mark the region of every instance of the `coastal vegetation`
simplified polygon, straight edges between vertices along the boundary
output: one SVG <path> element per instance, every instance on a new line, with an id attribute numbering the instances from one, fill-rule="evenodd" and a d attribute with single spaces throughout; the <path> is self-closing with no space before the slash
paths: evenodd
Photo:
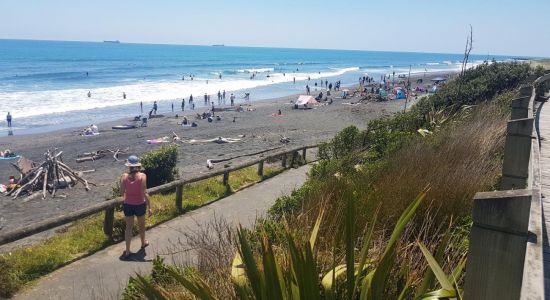
<path id="1" fill-rule="evenodd" d="M 265 219 L 259 220 L 253 229 L 234 229 L 222 220 L 215 220 L 211 227 L 217 234 L 210 235 L 204 232 L 187 233 L 186 238 L 194 249 L 198 249 L 200 265 L 168 266 L 158 257 L 151 275 L 131 278 L 124 295 L 128 299 L 167 299 L 196 297 L 202 299 L 264 299 L 277 294 L 279 299 L 432 299 L 460 297 L 470 229 L 472 198 L 476 192 L 495 189 L 500 179 L 506 122 L 509 118 L 511 101 L 518 88 L 540 74 L 544 70 L 530 68 L 528 64 L 492 62 L 480 65 L 444 85 L 433 95 L 422 99 L 407 112 L 369 122 L 365 131 L 352 126 L 346 128 L 319 149 L 320 161 L 312 167 L 308 181 L 291 195 L 278 199 Z"/>
<path id="2" fill-rule="evenodd" d="M 103 232 L 103 214 L 96 214 L 73 223 L 56 231 L 54 235 L 39 243 L 6 253 L 0 254 L 0 285 L 0 297 L 10 297 L 26 285 L 39 278 L 61 267 L 124 239 L 125 224 L 122 211 L 118 209 L 115 214 L 114 230 L 112 238 L 107 237 Z M 154 214 L 146 220 L 147 229 L 153 227 L 184 213 L 222 198 L 238 190 L 262 180 L 258 175 L 254 165 L 231 173 L 227 188 L 223 183 L 223 176 L 216 177 L 190 184 L 183 191 L 183 212 L 178 212 L 175 206 L 175 193 L 151 195 L 151 206 Z M 177 147 L 169 146 L 159 148 L 141 158 L 145 169 L 159 167 L 175 170 L 175 162 L 177 158 Z M 264 179 L 278 174 L 284 170 L 278 166 L 266 165 L 264 169 Z M 169 177 L 152 177 L 156 180 L 152 185 L 167 181 Z M 116 183 L 113 188 L 113 197 L 120 196 L 119 190 Z M 173 179 L 175 174 L 171 171 L 163 173 Z"/>

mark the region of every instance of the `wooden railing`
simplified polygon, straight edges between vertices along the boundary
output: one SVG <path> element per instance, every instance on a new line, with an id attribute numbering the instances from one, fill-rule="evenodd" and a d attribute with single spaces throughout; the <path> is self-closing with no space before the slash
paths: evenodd
<path id="1" fill-rule="evenodd" d="M 106 213 L 105 214 L 103 230 L 106 235 L 111 237 L 113 232 L 114 214 L 115 208 L 119 206 L 123 203 L 123 199 L 119 197 L 89 206 L 89 207 L 29 225 L 0 234 L 0 245 L 10 243 L 50 229 L 65 225 L 88 216 L 102 212 Z M 228 186 L 229 177 L 230 173 L 245 168 L 258 164 L 258 175 L 263 178 L 264 161 L 268 160 L 282 158 L 282 167 L 287 168 L 287 155 L 292 154 L 290 165 L 291 168 L 294 164 L 300 151 L 305 162 L 306 157 L 306 150 L 319 147 L 317 145 L 310 145 L 291 148 L 267 156 L 254 159 L 241 164 L 218 170 L 213 171 L 190 178 L 186 178 L 148 189 L 148 193 L 152 195 L 166 192 L 175 191 L 176 195 L 175 200 L 177 210 L 181 212 L 183 209 L 183 190 L 185 185 L 199 181 L 223 175 L 223 184 Z"/>
<path id="2" fill-rule="evenodd" d="M 517 96 L 512 102 L 511 120 L 507 124 L 501 186 L 499 191 L 477 193 L 474 198 L 473 215 L 473 224 L 471 232 L 465 282 L 464 299 L 544 299 L 543 238 L 543 225 L 541 195 L 541 182 L 539 161 L 540 153 L 539 137 L 535 124 L 538 107 L 535 102 L 538 97 L 536 90 L 536 85 L 550 79 L 550 74 L 535 79 L 534 84 L 522 87 Z"/>

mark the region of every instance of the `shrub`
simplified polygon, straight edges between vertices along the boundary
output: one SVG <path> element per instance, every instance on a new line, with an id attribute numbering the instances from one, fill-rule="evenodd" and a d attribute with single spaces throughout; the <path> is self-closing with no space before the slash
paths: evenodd
<path id="1" fill-rule="evenodd" d="M 147 176 L 147 186 L 152 187 L 167 183 L 174 180 L 177 173 L 176 167 L 178 152 L 177 145 L 170 145 L 168 146 L 163 146 L 142 156 L 141 161 L 144 171 Z"/>

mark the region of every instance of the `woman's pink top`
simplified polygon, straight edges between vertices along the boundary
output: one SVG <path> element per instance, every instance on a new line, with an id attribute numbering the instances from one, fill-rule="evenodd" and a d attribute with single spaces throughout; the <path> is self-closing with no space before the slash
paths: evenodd
<path id="1" fill-rule="evenodd" d="M 142 176 L 137 174 L 136 175 L 134 181 L 130 181 L 129 176 L 125 176 L 122 182 L 124 186 L 125 193 L 124 194 L 124 202 L 127 204 L 136 205 L 140 205 L 146 202 L 145 195 L 142 186 Z"/>

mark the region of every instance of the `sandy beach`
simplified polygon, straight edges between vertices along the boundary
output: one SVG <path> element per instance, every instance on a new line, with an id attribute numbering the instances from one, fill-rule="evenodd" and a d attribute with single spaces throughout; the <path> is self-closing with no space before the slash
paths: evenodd
<path id="1" fill-rule="evenodd" d="M 216 112 L 222 119 L 210 123 L 206 120 L 196 120 L 195 115 L 207 110 L 201 109 L 190 111 L 169 113 L 160 118 L 149 119 L 148 127 L 125 130 L 112 130 L 112 126 L 127 123 L 133 118 L 98 124 L 101 135 L 86 137 L 80 136 L 81 129 L 77 128 L 61 130 L 44 134 L 39 134 L 4 137 L 0 138 L 0 149 L 10 149 L 36 162 L 42 162 L 44 151 L 56 149 L 63 151 L 63 159 L 73 170 L 96 170 L 85 174 L 85 178 L 97 184 L 87 193 L 80 184 L 71 190 L 62 190 L 58 194 L 67 198 L 37 198 L 24 203 L 21 198 L 15 200 L 10 197 L 0 196 L 0 214 L 2 230 L 11 229 L 80 209 L 108 198 L 113 184 L 125 169 L 124 160 L 128 155 L 120 155 L 121 161 L 117 162 L 108 155 L 102 159 L 80 163 L 75 162 L 77 157 L 81 153 L 109 149 L 129 149 L 128 153 L 141 155 L 161 146 L 148 144 L 147 140 L 165 137 L 171 138 L 173 132 L 183 139 L 207 140 L 219 137 L 234 138 L 244 135 L 239 142 L 223 144 L 207 142 L 193 144 L 179 143 L 179 155 L 178 166 L 181 176 L 186 177 L 209 171 L 206 166 L 207 159 L 216 159 L 254 152 L 281 146 L 281 136 L 289 137 L 290 141 L 285 147 L 294 147 L 318 143 L 329 139 L 346 126 L 353 125 L 364 128 L 369 120 L 383 116 L 387 116 L 404 109 L 405 100 L 385 101 L 381 102 L 367 101 L 357 104 L 359 97 L 344 100 L 334 97 L 337 93 L 333 93 L 334 102 L 330 105 L 319 105 L 310 110 L 294 109 L 290 101 L 296 99 L 297 95 L 248 103 L 240 101 L 245 109 L 250 107 L 251 111 L 238 112 L 234 111 Z M 0 182 L 6 181 L 10 175 L 19 175 L 8 161 L 0 161 Z M 198 127 L 192 128 L 180 126 L 184 115 L 198 123 Z M 249 157 L 216 164 L 214 168 L 223 168 L 225 164 L 237 164 L 251 157 Z M 274 116 L 280 108 L 282 116 Z"/>

